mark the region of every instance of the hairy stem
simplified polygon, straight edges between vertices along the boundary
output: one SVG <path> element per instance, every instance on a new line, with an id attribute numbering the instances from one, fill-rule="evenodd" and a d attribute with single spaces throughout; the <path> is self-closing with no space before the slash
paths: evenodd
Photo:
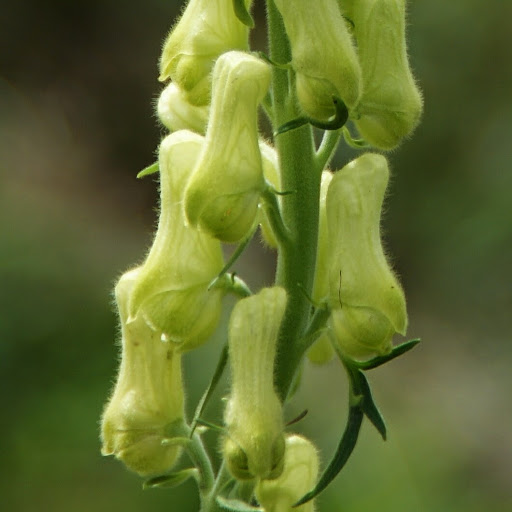
<path id="1" fill-rule="evenodd" d="M 311 307 L 303 291 L 310 295 L 313 285 L 318 233 L 318 209 L 320 185 L 320 175 L 316 170 L 315 149 L 311 127 L 306 125 L 277 136 L 276 143 L 281 169 L 282 190 L 292 190 L 296 192 L 282 197 L 281 204 L 282 218 L 290 233 L 291 243 L 281 247 L 278 256 L 276 283 L 286 289 L 288 294 L 288 303 L 281 329 L 278 345 L 275 372 L 275 387 L 282 400 L 286 398 L 304 353 L 300 340 L 309 321 Z M 290 86 L 293 72 L 275 66 L 273 70 L 272 87 L 275 129 L 299 115 L 294 88 Z M 285 63 L 291 60 L 290 48 L 281 17 L 273 1 L 267 0 L 267 8 L 270 57 L 274 62 Z"/>

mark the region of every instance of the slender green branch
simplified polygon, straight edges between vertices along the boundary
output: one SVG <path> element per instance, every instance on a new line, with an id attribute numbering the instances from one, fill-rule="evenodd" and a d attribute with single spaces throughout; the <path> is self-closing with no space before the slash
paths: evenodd
<path id="1" fill-rule="evenodd" d="M 191 442 L 187 446 L 186 450 L 192 462 L 199 471 L 200 475 L 199 489 L 203 500 L 206 493 L 210 492 L 214 484 L 214 473 L 210 459 L 199 435 L 196 432 L 191 438 Z"/>
<path id="2" fill-rule="evenodd" d="M 334 155 L 336 149 L 340 140 L 342 134 L 342 130 L 337 130 L 335 131 L 325 131 L 319 148 L 316 155 L 317 168 L 320 173 L 329 165 L 330 161 Z"/>

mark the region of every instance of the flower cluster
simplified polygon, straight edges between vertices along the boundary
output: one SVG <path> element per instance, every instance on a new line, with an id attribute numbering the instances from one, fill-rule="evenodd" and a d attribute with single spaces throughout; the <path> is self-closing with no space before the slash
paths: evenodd
<path id="1" fill-rule="evenodd" d="M 335 173 L 327 169 L 332 152 L 341 139 L 340 125 L 324 133 L 324 142 L 315 149 L 310 124 L 329 128 L 340 104 L 367 144 L 382 150 L 392 149 L 417 126 L 423 101 L 406 60 L 404 0 L 268 0 L 272 36 L 281 28 L 280 41 L 290 61 L 277 63 L 270 58 L 249 52 L 252 0 L 189 0 L 184 12 L 167 37 L 161 55 L 159 80 L 166 82 L 157 104 L 157 115 L 168 131 L 158 147 L 158 162 L 140 175 L 158 171 L 160 187 L 159 221 L 154 240 L 143 262 L 120 277 L 114 292 L 121 326 L 121 365 L 113 392 L 104 410 L 101 427 L 102 454 L 115 456 L 154 485 L 180 483 L 192 475 L 199 481 L 203 511 L 213 510 L 215 498 L 224 510 L 241 510 L 240 497 L 257 502 L 265 512 L 313 511 L 313 499 L 341 468 L 338 455 L 320 478 L 317 451 L 311 441 L 287 431 L 283 412 L 306 352 L 313 362 L 324 363 L 337 353 L 350 378 L 350 428 L 358 429 L 346 438 L 355 442 L 364 413 L 385 436 L 385 430 L 362 371 L 365 363 L 393 358 L 393 335 L 406 333 L 407 317 L 404 293 L 384 253 L 380 233 L 381 213 L 389 178 L 388 160 L 379 153 L 364 153 Z M 230 292 L 238 298 L 229 318 L 227 356 L 219 364 L 210 388 L 216 384 L 228 358 L 231 373 L 230 390 L 225 405 L 220 446 L 224 464 L 213 482 L 212 467 L 200 441 L 202 429 L 212 425 L 201 418 L 212 391 L 209 387 L 190 424 L 186 419 L 181 364 L 183 356 L 210 340 L 220 321 L 224 296 Z M 279 266 L 275 284 L 254 294 L 230 268 L 260 225 L 265 243 L 278 250 Z M 276 134 L 272 144 L 262 136 L 258 121 L 262 105 Z M 182 452 L 187 452 L 195 468 L 176 470 Z M 226 264 L 221 244 L 239 244 Z M 303 265 L 304 241 L 311 245 L 311 266 Z M 312 192 L 302 203 L 295 200 L 302 185 Z M 306 166 L 307 177 L 298 178 L 299 169 Z M 352 451 L 341 443 L 340 451 Z M 295 189 L 281 190 L 292 183 Z"/>
<path id="2" fill-rule="evenodd" d="M 292 66 L 296 73 L 297 96 L 303 110 L 314 119 L 326 119 L 335 114 L 333 98 L 341 99 L 347 107 L 362 137 L 370 144 L 380 149 L 392 149 L 417 126 L 422 110 L 422 98 L 411 73 L 407 57 L 405 37 L 405 0 L 318 0 L 314 2 L 307 0 L 274 0 L 281 13 L 292 49 Z"/>

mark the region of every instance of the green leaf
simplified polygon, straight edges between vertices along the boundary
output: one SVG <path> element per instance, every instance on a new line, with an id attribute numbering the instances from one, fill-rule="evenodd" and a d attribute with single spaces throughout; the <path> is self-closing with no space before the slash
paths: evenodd
<path id="1" fill-rule="evenodd" d="M 228 360 L 228 346 L 226 342 L 222 350 L 213 376 L 206 390 L 200 400 L 196 408 L 191 425 L 191 430 L 190 437 L 192 437 L 198 422 L 218 383 L 222 375 Z"/>
<path id="2" fill-rule="evenodd" d="M 329 121 L 323 122 L 305 116 L 294 119 L 282 125 L 274 132 L 274 136 L 282 134 L 288 131 L 296 129 L 306 124 L 309 124 L 323 130 L 339 130 L 346 124 L 349 114 L 347 107 L 341 99 L 333 96 L 333 103 L 335 107 L 335 114 Z"/>
<path id="3" fill-rule="evenodd" d="M 151 174 L 155 173 L 159 171 L 159 164 L 158 162 L 154 162 L 154 163 L 148 166 L 142 170 L 137 174 L 137 178 L 139 179 Z"/>
<path id="4" fill-rule="evenodd" d="M 384 441 L 387 437 L 386 426 L 383 417 L 373 399 L 370 386 L 364 374 L 357 369 L 354 374 L 358 381 L 360 391 L 362 396 L 362 400 L 360 406 L 367 417 L 381 435 Z"/>
<path id="5" fill-rule="evenodd" d="M 386 363 L 407 352 L 416 346 L 421 340 L 419 339 L 413 339 L 396 346 L 392 350 L 389 354 L 382 356 L 378 356 L 374 358 L 367 361 L 361 362 L 354 362 L 357 367 L 362 370 L 368 370 L 376 368 Z"/>
<path id="6" fill-rule="evenodd" d="M 293 507 L 297 507 L 318 496 L 332 481 L 336 477 L 348 460 L 356 444 L 361 426 L 363 416 L 363 412 L 359 404 L 354 404 L 349 409 L 349 414 L 346 427 L 334 456 L 320 478 L 315 488 L 302 497 Z"/>
<path id="7" fill-rule="evenodd" d="M 197 477 L 199 471 L 195 468 L 189 468 L 183 470 L 172 473 L 166 475 L 162 475 L 151 478 L 147 480 L 143 483 L 143 490 L 158 488 L 171 488 L 179 486 L 187 480 L 192 477 Z"/>
<path id="8" fill-rule="evenodd" d="M 254 28 L 255 24 L 253 19 L 251 15 L 248 11 L 246 7 L 245 0 L 233 0 L 233 6 L 235 14 L 239 20 L 245 25 L 250 28 Z"/>
<path id="9" fill-rule="evenodd" d="M 310 118 L 303 116 L 292 120 L 283 124 L 274 132 L 274 137 L 279 135 L 298 128 L 304 126 L 310 122 Z"/>

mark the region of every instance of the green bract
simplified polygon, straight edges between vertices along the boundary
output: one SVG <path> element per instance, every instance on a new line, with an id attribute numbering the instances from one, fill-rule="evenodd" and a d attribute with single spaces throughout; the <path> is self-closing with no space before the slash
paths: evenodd
<path id="1" fill-rule="evenodd" d="M 296 85 L 298 99 L 303 110 L 314 119 L 325 120 L 335 114 L 334 97 L 340 98 L 349 109 L 356 105 L 360 94 L 361 71 L 354 46 L 345 21 L 340 12 L 336 0 L 274 0 L 282 16 L 291 47 L 293 68 L 296 72 Z"/>
<path id="2" fill-rule="evenodd" d="M 353 0 L 348 3 L 350 8 L 349 14 L 355 25 L 354 31 L 357 43 L 363 78 L 363 91 L 360 101 L 353 114 L 356 125 L 361 135 L 373 146 L 383 149 L 392 149 L 405 137 L 411 133 L 419 122 L 422 110 L 422 97 L 412 75 L 408 61 L 405 34 L 405 0 Z"/>
<path id="3" fill-rule="evenodd" d="M 334 175 L 327 194 L 327 212 L 329 239 L 329 274 L 332 314 L 332 326 L 342 350 L 348 355 L 357 358 L 366 357 L 375 353 L 385 353 L 391 350 L 391 338 L 395 332 L 405 334 L 407 323 L 406 305 L 403 291 L 384 254 L 380 237 L 380 219 L 383 200 L 389 177 L 387 162 L 383 156 L 375 154 L 365 154 L 350 163 Z"/>
<path id="4" fill-rule="evenodd" d="M 190 0 L 181 18 L 170 32 L 164 44 L 160 64 L 160 75 L 159 80 L 164 81 L 170 78 L 183 89 L 189 102 L 196 105 L 204 105 L 209 102 L 210 94 L 210 72 L 217 57 L 228 50 L 248 50 L 248 28 L 236 17 L 233 7 L 233 0 Z M 248 8 L 253 0 L 245 0 L 245 4 Z"/>
<path id="5" fill-rule="evenodd" d="M 204 134 L 208 120 L 209 110 L 209 106 L 196 106 L 189 103 L 186 98 L 182 90 L 174 83 L 170 83 L 162 92 L 159 98 L 157 106 L 157 113 L 162 124 L 172 132 L 180 130 L 188 130 L 199 133 Z"/>
<path id="6" fill-rule="evenodd" d="M 288 435 L 285 441 L 286 448 L 283 472 L 277 479 L 259 481 L 256 488 L 256 497 L 266 512 L 313 512 L 314 507 L 313 500 L 296 508 L 292 507 L 305 493 L 313 487 L 317 480 L 319 465 L 317 450 L 311 442 L 303 437 L 296 435 Z"/>
<path id="7" fill-rule="evenodd" d="M 282 407 L 274 388 L 273 377 L 277 338 L 287 301 L 286 292 L 280 286 L 261 290 L 257 295 L 243 299 L 234 306 L 229 325 L 229 354 L 232 377 L 231 395 L 226 408 L 225 419 L 227 434 L 224 443 L 224 455 L 229 468 L 234 477 L 241 479 L 259 478 L 275 478 L 281 473 L 284 454 L 284 447 Z"/>
<path id="8" fill-rule="evenodd" d="M 181 356 L 172 350 L 171 344 L 161 341 L 160 335 L 150 328 L 140 315 L 128 322 L 128 299 L 140 272 L 139 267 L 123 275 L 116 287 L 116 298 L 121 322 L 122 342 L 122 351 L 121 364 L 114 391 L 104 411 L 101 425 L 102 455 L 114 455 L 133 471 L 145 476 L 169 470 L 178 458 L 180 450 L 177 445 L 162 446 L 162 440 L 174 436 L 176 431 L 183 425 L 183 404 L 184 398 L 181 377 Z"/>
<path id="9" fill-rule="evenodd" d="M 241 52 L 229 52 L 222 55 L 216 62 L 213 75 L 211 111 L 204 144 L 185 193 L 185 211 L 190 224 L 225 242 L 236 242 L 243 238 L 253 226 L 258 209 L 259 198 L 264 186 L 262 163 L 258 139 L 257 114 L 258 105 L 268 90 L 270 79 L 270 70 L 268 65 L 261 60 Z"/>
<path id="10" fill-rule="evenodd" d="M 208 286 L 224 266 L 219 242 L 205 233 L 200 232 L 187 225 L 183 210 L 183 190 L 198 157 L 204 140 L 202 136 L 186 131 L 178 131 L 165 138 L 161 144 L 159 154 L 161 201 L 160 219 L 154 242 L 137 278 L 129 303 L 130 318 L 142 315 L 151 326 L 182 351 L 190 349 L 205 341 L 212 333 L 218 322 L 221 310 L 221 299 L 224 292 L 217 288 L 207 291 Z"/>

